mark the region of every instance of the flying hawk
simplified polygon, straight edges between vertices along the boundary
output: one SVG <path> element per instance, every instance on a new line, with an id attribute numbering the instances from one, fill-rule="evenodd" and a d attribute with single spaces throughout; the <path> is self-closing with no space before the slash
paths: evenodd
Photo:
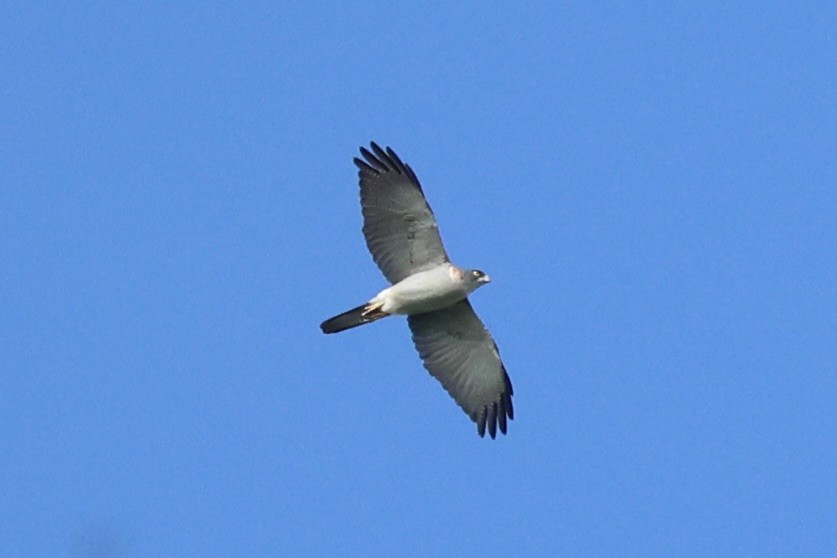
<path id="1" fill-rule="evenodd" d="M 489 276 L 481 271 L 460 268 L 452 264 L 443 246 L 434 215 L 426 200 L 416 175 L 390 148 L 382 149 L 373 142 L 370 151 L 361 146 L 362 159 L 356 157 L 353 162 L 358 166 L 364 237 L 374 260 L 391 285 L 363 305 L 324 321 L 320 326 L 323 332 L 329 334 L 360 326 L 394 314 L 406 315 L 412 338 L 426 369 L 435 377 L 477 426 L 478 433 L 482 438 L 486 431 L 495 439 L 497 428 L 505 435 L 508 420 L 513 419 L 512 386 L 493 338 L 475 313 L 467 297 L 478 288 L 490 282 Z"/>

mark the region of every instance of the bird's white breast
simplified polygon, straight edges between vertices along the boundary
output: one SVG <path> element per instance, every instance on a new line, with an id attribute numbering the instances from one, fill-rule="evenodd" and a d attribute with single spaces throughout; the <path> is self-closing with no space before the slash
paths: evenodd
<path id="1" fill-rule="evenodd" d="M 468 295 L 461 282 L 455 279 L 455 272 L 450 269 L 455 267 L 450 264 L 445 264 L 433 269 L 417 273 L 382 291 L 374 298 L 372 302 L 383 302 L 382 310 L 391 314 L 415 314 L 427 312 L 450 306 Z"/>

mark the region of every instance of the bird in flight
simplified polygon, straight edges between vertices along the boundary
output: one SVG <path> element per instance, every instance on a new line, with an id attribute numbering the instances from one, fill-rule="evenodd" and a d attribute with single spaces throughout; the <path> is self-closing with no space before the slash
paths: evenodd
<path id="1" fill-rule="evenodd" d="M 434 215 L 426 200 L 416 174 L 389 148 L 383 149 L 373 142 L 370 151 L 361 146 L 362 159 L 355 157 L 354 162 L 358 168 L 364 237 L 373 259 L 391 285 L 380 292 L 365 304 L 324 321 L 320 326 L 324 333 L 331 334 L 369 323 L 391 315 L 406 315 L 414 344 L 425 366 L 477 426 L 478 434 L 483 437 L 486 431 L 494 439 L 498 428 L 505 435 L 508 421 L 513 419 L 512 386 L 494 340 L 474 311 L 467 297 L 478 288 L 490 282 L 489 276 L 481 271 L 460 268 L 452 264 L 443 246 Z"/>

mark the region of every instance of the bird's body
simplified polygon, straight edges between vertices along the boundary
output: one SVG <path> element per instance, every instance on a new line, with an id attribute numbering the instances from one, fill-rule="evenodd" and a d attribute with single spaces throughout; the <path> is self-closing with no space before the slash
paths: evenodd
<path id="1" fill-rule="evenodd" d="M 382 303 L 381 310 L 389 314 L 407 315 L 424 313 L 448 307 L 465 298 L 478 287 L 490 281 L 487 275 L 481 274 L 473 281 L 466 281 L 465 277 L 469 272 L 448 263 L 410 276 L 390 287 L 383 290 L 369 302 L 374 303 Z"/>
<path id="2" fill-rule="evenodd" d="M 372 142 L 372 153 L 361 147 L 364 160 L 355 159 L 359 172 L 364 223 L 363 232 L 374 259 L 392 285 L 382 290 L 367 303 L 323 322 L 320 327 L 324 333 L 334 333 L 362 325 L 392 315 L 407 315 L 414 342 L 427 369 L 436 378 L 477 425 L 480 436 L 487 430 L 493 439 L 498 425 L 502 433 L 506 433 L 507 419 L 513 418 L 512 387 L 493 339 L 474 312 L 467 298 L 470 293 L 491 281 L 487 275 L 479 270 L 461 269 L 451 263 L 442 245 L 435 219 L 413 171 L 389 148 L 385 151 Z"/>

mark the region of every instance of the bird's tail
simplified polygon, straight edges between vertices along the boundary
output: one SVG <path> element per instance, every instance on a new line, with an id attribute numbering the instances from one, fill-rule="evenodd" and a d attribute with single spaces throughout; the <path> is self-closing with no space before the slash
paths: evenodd
<path id="1" fill-rule="evenodd" d="M 320 326 L 321 330 L 327 334 L 335 333 L 369 323 L 390 315 L 380 309 L 382 303 L 367 303 L 358 307 L 333 317 L 323 322 Z"/>

